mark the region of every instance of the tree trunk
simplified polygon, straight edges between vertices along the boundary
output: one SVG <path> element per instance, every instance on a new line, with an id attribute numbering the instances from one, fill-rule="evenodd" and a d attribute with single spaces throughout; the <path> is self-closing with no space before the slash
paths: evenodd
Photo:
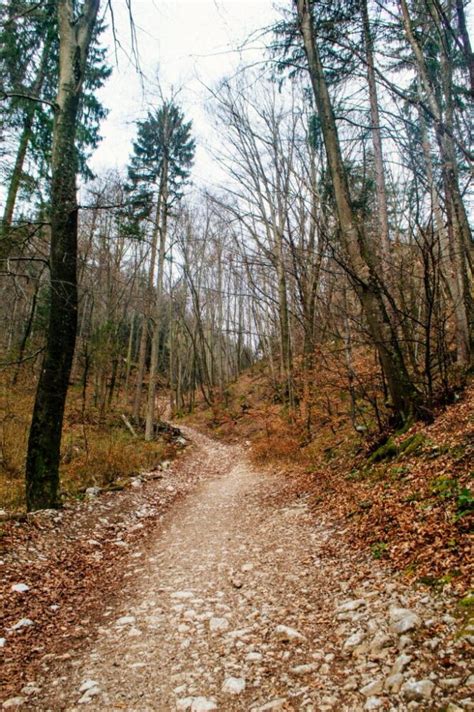
<path id="1" fill-rule="evenodd" d="M 380 251 L 383 275 L 386 279 L 389 272 L 390 244 L 387 201 L 383 161 L 383 154 L 380 121 L 373 55 L 373 43 L 367 8 L 367 0 L 361 0 L 361 8 L 367 67 L 367 77 L 369 92 L 371 127 L 374 155 L 376 191 L 378 225 L 380 233 Z"/>
<path id="2" fill-rule="evenodd" d="M 161 322 L 161 304 L 163 292 L 164 262 L 165 256 L 167 229 L 168 203 L 168 170 L 167 161 L 165 158 L 163 162 L 162 177 L 160 187 L 159 204 L 161 207 L 160 230 L 160 238 L 157 281 L 155 309 L 152 337 L 152 346 L 150 364 L 145 430 L 145 440 L 149 441 L 153 439 L 154 433 L 155 397 L 158 370 L 160 330 Z"/>
<path id="3" fill-rule="evenodd" d="M 153 229 L 150 260 L 150 265 L 148 275 L 147 295 L 146 296 L 147 301 L 144 310 L 144 314 L 139 347 L 137 376 L 135 388 L 135 393 L 133 411 L 133 419 L 137 424 L 139 420 L 142 396 L 143 380 L 144 380 L 147 348 L 150 325 L 150 315 L 154 298 L 154 274 L 156 259 L 156 255 L 160 216 L 160 203 L 158 199 L 154 228 Z"/>
<path id="4" fill-rule="evenodd" d="M 25 111 L 23 123 L 16 158 L 7 193 L 4 212 L 2 220 L 2 244 L 0 256 L 4 259 L 10 254 L 12 246 L 10 236 L 10 231 L 12 223 L 18 191 L 20 186 L 24 163 L 27 151 L 32 135 L 32 130 L 37 104 L 35 101 L 30 101 Z M 45 77 L 46 69 L 51 49 L 51 37 L 47 36 L 44 44 L 36 79 L 31 89 L 32 96 L 36 97 L 40 95 Z"/>
<path id="5" fill-rule="evenodd" d="M 465 368 L 472 366 L 474 347 L 474 305 L 469 274 L 469 256 L 472 249 L 472 235 L 459 185 L 455 146 L 453 138 L 454 123 L 453 112 L 452 62 L 446 51 L 445 43 L 440 41 L 440 81 L 436 86 L 433 81 L 421 47 L 414 33 L 408 7 L 406 0 L 399 0 L 402 13 L 403 25 L 407 39 L 412 49 L 420 82 L 426 95 L 428 104 L 435 124 L 437 142 L 440 156 L 447 217 L 447 229 L 450 246 L 450 254 L 456 274 L 461 281 L 463 304 L 456 307 L 465 309 L 468 334 L 462 341 L 458 341 L 458 363 Z M 441 34 L 441 22 L 436 9 L 432 6 L 430 15 L 436 26 L 437 32 Z M 441 92 L 442 100 L 438 97 Z"/>
<path id="6" fill-rule="evenodd" d="M 26 465 L 26 494 L 28 511 L 58 507 L 58 496 L 60 449 L 64 410 L 75 343 L 77 323 L 77 228 L 78 210 L 76 194 L 77 155 L 75 147 L 76 125 L 82 85 L 92 33 L 101 0 L 88 0 L 79 18 L 75 22 L 71 0 L 58 0 L 58 16 L 60 39 L 60 60 L 57 105 L 53 131 L 51 201 L 50 213 L 51 221 L 50 271 L 51 297 L 46 352 L 37 390 L 29 438 Z"/>
<path id="7" fill-rule="evenodd" d="M 372 339 L 379 354 L 387 381 L 396 420 L 407 421 L 416 410 L 418 415 L 426 414 L 420 407 L 420 396 L 409 377 L 396 335 L 394 327 L 391 323 L 378 286 L 378 277 L 371 247 L 367 242 L 366 235 L 358 224 L 352 208 L 347 176 L 342 157 L 334 113 L 326 82 L 314 33 L 309 0 L 296 0 L 299 19 L 299 28 L 302 37 L 315 99 L 321 125 L 334 194 L 340 227 L 342 244 L 349 261 L 349 269 L 355 290 L 360 300 Z"/>

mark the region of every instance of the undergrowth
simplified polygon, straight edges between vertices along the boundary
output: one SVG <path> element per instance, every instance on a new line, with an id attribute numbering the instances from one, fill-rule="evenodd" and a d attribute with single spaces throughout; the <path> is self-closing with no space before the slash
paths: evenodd
<path id="1" fill-rule="evenodd" d="M 62 495 L 66 497 L 80 496 L 89 486 L 111 487 L 144 469 L 152 469 L 164 459 L 172 456 L 172 446 L 160 441 L 145 442 L 142 438 L 135 438 L 124 427 L 120 417 L 126 408 L 120 401 L 114 403 L 104 420 L 89 399 L 83 411 L 81 389 L 72 385 L 69 390 L 66 408 L 61 451 L 60 478 Z M 24 467 L 29 427 L 35 392 L 33 384 L 25 379 L 13 387 L 7 374 L 3 374 L 0 383 L 0 507 L 10 511 L 22 510 L 25 504 L 24 481 Z"/>

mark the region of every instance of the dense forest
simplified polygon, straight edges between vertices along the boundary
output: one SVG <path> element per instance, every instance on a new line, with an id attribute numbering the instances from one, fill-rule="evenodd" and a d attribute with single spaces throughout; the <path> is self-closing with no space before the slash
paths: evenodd
<path id="1" fill-rule="evenodd" d="M 474 68 L 464 2 L 297 2 L 281 9 L 281 19 L 266 30 L 268 58 L 257 67 L 246 67 L 209 90 L 209 122 L 219 139 L 214 158 L 226 179 L 215 190 L 191 183 L 195 143 L 193 125 L 171 91 L 136 124 L 136 137 L 122 171 L 92 176 L 87 161 L 100 139 L 100 123 L 107 112 L 95 95 L 113 69 L 101 43 L 105 22 L 99 2 L 9 2 L 2 7 L 2 157 L 3 209 L 1 233 L 2 287 L 2 378 L 5 385 L 38 382 L 26 456 L 27 498 L 29 509 L 57 505 L 62 419 L 68 387 L 82 391 L 83 414 L 92 400 L 102 422 L 117 398 L 125 402 L 126 416 L 151 440 L 157 418 L 157 395 L 167 394 L 174 415 L 192 411 L 198 396 L 209 406 L 225 402 L 227 386 L 252 363 L 265 362 L 273 397 L 309 441 L 321 422 L 331 418 L 334 398 L 344 394 L 343 408 L 356 431 L 372 434 L 419 419 L 430 422 L 437 407 L 455 398 L 472 366 L 472 240 L 468 214 L 471 148 L 469 122 Z M 3 466 L 8 469 L 8 435 L 4 435 Z M 77 179 L 82 185 L 78 206 Z"/>

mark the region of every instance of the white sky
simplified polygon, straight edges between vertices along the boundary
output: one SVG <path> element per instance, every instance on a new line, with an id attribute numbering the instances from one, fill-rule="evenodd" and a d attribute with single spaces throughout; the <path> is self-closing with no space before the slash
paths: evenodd
<path id="1" fill-rule="evenodd" d="M 159 102 L 155 77 L 158 71 L 163 92 L 183 87 L 177 99 L 187 118 L 193 120 L 193 132 L 197 142 L 196 160 L 192 178 L 196 183 L 207 183 L 217 176 L 206 144 L 212 144 L 213 131 L 211 122 L 204 109 L 207 93 L 201 82 L 212 87 L 220 78 L 235 71 L 239 64 L 256 62 L 263 58 L 264 39 L 256 37 L 242 53 L 237 50 L 253 33 L 272 24 L 278 16 L 273 0 L 132 0 L 133 15 L 137 28 L 137 37 L 141 68 L 145 76 L 143 86 L 133 65 L 124 51 L 118 50 L 118 66 L 115 61 L 111 29 L 103 37 L 103 42 L 110 47 L 110 60 L 114 72 L 98 95 L 110 112 L 101 127 L 102 140 L 91 161 L 91 168 L 97 173 L 109 168 L 122 168 L 127 164 L 136 130 L 134 122 L 145 115 L 148 108 Z M 112 0 L 118 40 L 128 52 L 130 46 L 130 30 L 125 0 Z"/>

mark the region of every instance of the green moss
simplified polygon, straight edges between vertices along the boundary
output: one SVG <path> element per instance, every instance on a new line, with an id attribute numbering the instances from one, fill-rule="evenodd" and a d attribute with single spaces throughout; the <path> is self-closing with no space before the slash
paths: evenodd
<path id="1" fill-rule="evenodd" d="M 389 473 L 391 477 L 391 479 L 397 480 L 398 479 L 403 479 L 410 472 L 410 468 L 406 466 L 397 466 L 390 468 L 390 469 Z"/>
<path id="2" fill-rule="evenodd" d="M 458 605 L 465 609 L 469 610 L 474 609 L 474 593 L 469 593 L 461 599 L 459 600 Z"/>
<path id="3" fill-rule="evenodd" d="M 400 436 L 406 433 L 410 428 L 413 424 L 413 420 L 414 419 L 410 418 L 403 424 L 404 425 L 395 432 L 396 436 Z"/>
<path id="4" fill-rule="evenodd" d="M 386 442 L 374 451 L 371 455 L 368 460 L 369 463 L 373 463 L 378 462 L 396 457 L 399 451 L 398 447 L 391 437 Z"/>
<path id="5" fill-rule="evenodd" d="M 409 455 L 418 453 L 421 449 L 426 443 L 426 437 L 421 433 L 416 433 L 400 443 L 399 448 L 400 454 Z"/>

